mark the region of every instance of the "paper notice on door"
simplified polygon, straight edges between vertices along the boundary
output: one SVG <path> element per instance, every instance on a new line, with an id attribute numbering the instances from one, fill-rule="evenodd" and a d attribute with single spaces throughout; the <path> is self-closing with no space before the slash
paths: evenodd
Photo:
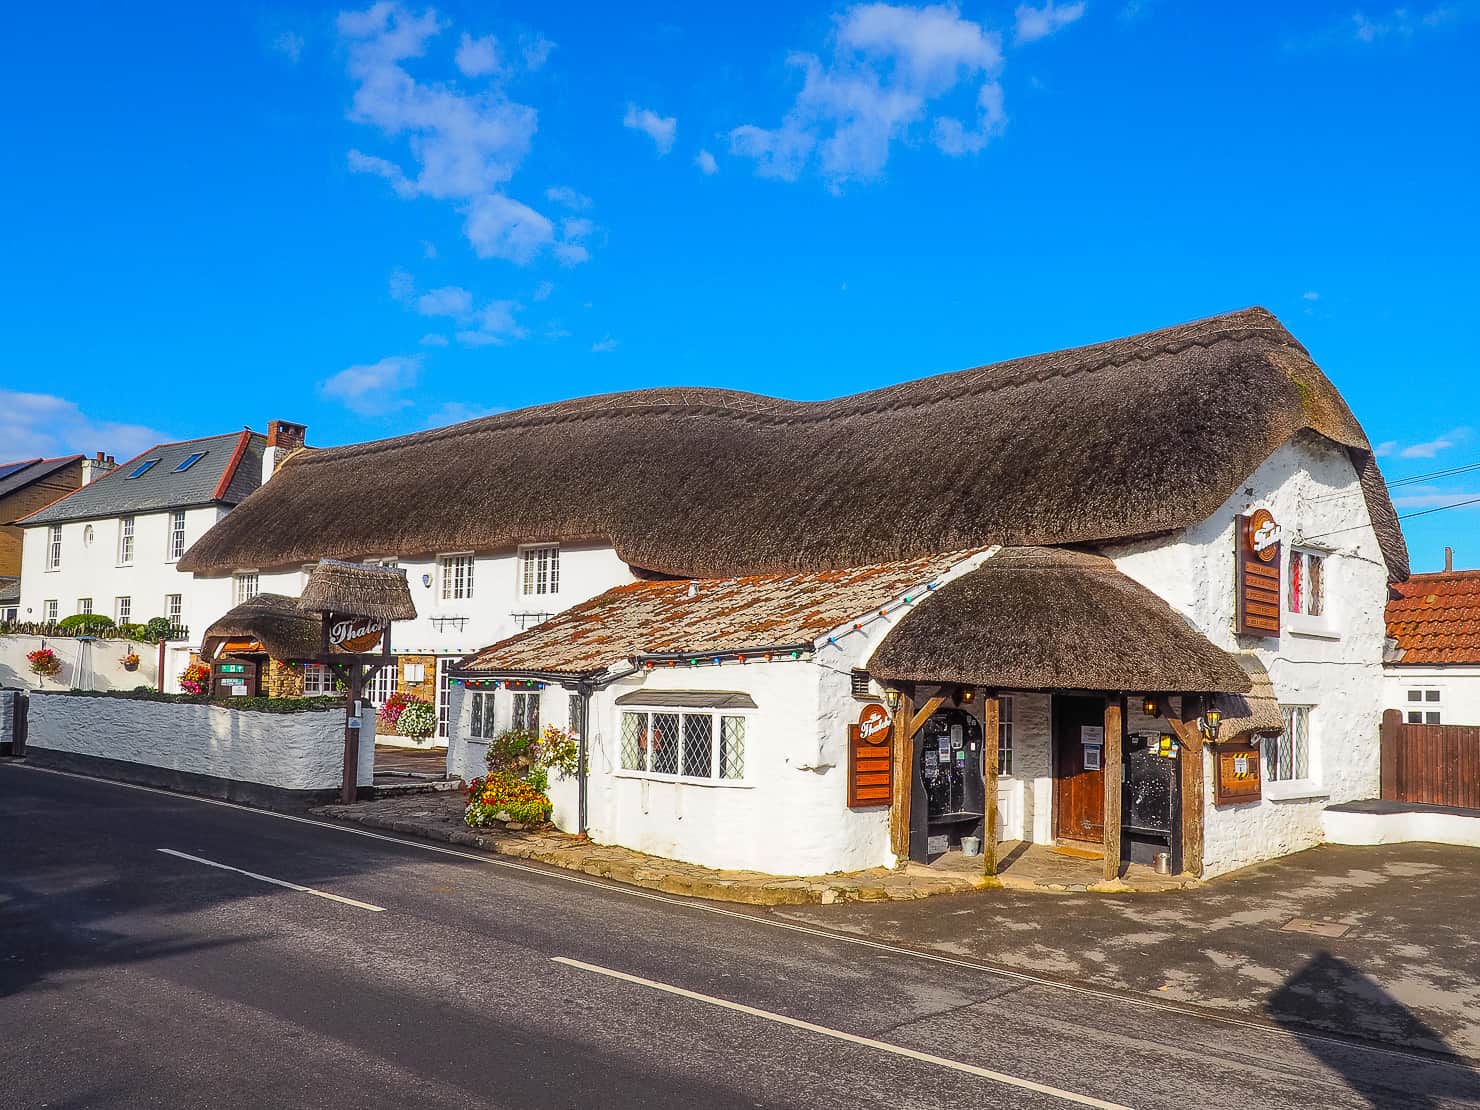
<path id="1" fill-rule="evenodd" d="M 1102 746 L 1097 744 L 1093 745 L 1085 744 L 1083 748 L 1083 766 L 1085 770 L 1099 770 L 1101 766 L 1101 758 Z"/>
<path id="2" fill-rule="evenodd" d="M 1081 742 L 1086 745 L 1101 745 L 1104 741 L 1104 727 L 1097 725 L 1081 725 Z"/>

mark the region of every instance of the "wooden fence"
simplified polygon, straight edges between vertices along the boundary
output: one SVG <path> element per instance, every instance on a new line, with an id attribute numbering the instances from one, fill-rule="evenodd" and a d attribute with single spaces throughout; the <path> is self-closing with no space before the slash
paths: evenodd
<path id="1" fill-rule="evenodd" d="M 1401 711 L 1389 710 L 1383 716 L 1381 756 L 1381 796 L 1385 800 L 1480 809 L 1480 726 L 1433 725 L 1403 723 Z"/>

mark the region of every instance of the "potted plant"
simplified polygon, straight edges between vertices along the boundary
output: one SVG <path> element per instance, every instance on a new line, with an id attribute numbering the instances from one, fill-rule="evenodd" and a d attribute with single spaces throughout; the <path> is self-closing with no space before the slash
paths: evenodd
<path id="1" fill-rule="evenodd" d="M 42 680 L 55 677 L 61 671 L 61 661 L 53 649 L 43 647 L 26 654 L 30 671 Z"/>
<path id="2" fill-rule="evenodd" d="M 210 685 L 211 671 L 208 665 L 199 662 L 195 662 L 188 665 L 180 675 L 178 681 L 181 688 L 185 693 L 198 696 L 207 693 Z"/>
<path id="3" fill-rule="evenodd" d="M 431 737 L 435 732 L 438 724 L 437 713 L 433 707 L 423 702 L 414 702 L 405 706 L 399 715 L 396 725 L 399 734 L 417 740 L 424 740 Z"/>
<path id="4" fill-rule="evenodd" d="M 141 662 L 140 657 L 136 652 L 131 650 L 121 658 L 121 665 L 125 671 L 132 672 L 137 670 Z"/>

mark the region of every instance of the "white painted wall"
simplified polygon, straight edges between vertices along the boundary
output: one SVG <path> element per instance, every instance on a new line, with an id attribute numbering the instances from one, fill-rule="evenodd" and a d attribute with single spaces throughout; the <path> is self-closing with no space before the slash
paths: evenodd
<path id="1" fill-rule="evenodd" d="M 1480 726 L 1480 666 L 1408 666 L 1398 664 L 1386 666 L 1384 673 L 1384 709 L 1395 709 L 1403 712 L 1406 723 L 1409 710 L 1438 711 L 1443 724 Z M 1408 693 L 1414 690 L 1424 691 L 1426 700 L 1416 703 L 1408 701 Z M 1438 703 L 1427 700 L 1428 691 L 1436 691 L 1440 694 Z"/>
<path id="2" fill-rule="evenodd" d="M 287 790 L 328 790 L 338 787 L 342 781 L 344 710 L 291 713 L 267 713 L 194 703 L 179 703 L 38 693 L 30 697 L 28 747 L 125 761 L 176 771 L 260 784 Z M 357 783 L 365 787 L 373 782 L 374 726 L 372 716 L 366 718 L 361 740 Z"/>
<path id="3" fill-rule="evenodd" d="M 60 690 L 75 688 L 94 690 L 131 690 L 140 685 L 156 686 L 158 665 L 158 645 L 120 640 L 98 640 L 86 642 L 71 638 L 22 635 L 0 635 L 0 686 Z M 59 674 L 44 681 L 30 671 L 27 654 L 42 647 L 49 647 L 56 653 L 62 665 Z M 139 667 L 132 672 L 124 670 L 121 659 L 131 651 L 139 655 Z"/>
<path id="4" fill-rule="evenodd" d="M 1379 729 L 1384 700 L 1382 672 L 1387 574 L 1354 469 L 1345 451 L 1310 433 L 1302 433 L 1272 454 L 1224 505 L 1204 521 L 1172 538 L 1103 548 L 1121 570 L 1164 598 L 1216 645 L 1230 651 L 1254 651 L 1265 664 L 1282 705 L 1311 705 L 1311 779 L 1301 784 L 1266 783 L 1261 802 L 1219 807 L 1212 805 L 1211 785 L 1206 804 L 1205 861 L 1207 875 L 1216 874 L 1312 846 L 1323 841 L 1322 809 L 1328 803 L 1376 797 L 1379 785 Z M 1283 558 L 1305 538 L 1337 533 L 1310 543 L 1331 549 L 1326 566 L 1327 618 L 1320 627 L 1288 619 L 1278 640 L 1235 635 L 1235 515 L 1268 507 L 1284 530 Z M 1205 780 L 1211 784 L 1211 753 L 1206 754 Z"/>

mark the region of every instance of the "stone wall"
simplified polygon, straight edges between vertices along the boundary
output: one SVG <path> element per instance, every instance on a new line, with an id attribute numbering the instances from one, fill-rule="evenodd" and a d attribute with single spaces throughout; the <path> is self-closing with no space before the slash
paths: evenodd
<path id="1" fill-rule="evenodd" d="M 151 768 L 179 777 L 178 788 L 243 783 L 291 794 L 332 794 L 342 782 L 344 710 L 272 713 L 197 703 L 179 703 L 41 692 L 30 697 L 28 753 L 44 763 L 50 753 L 106 762 L 113 767 Z M 366 716 L 361 737 L 358 785 L 369 786 L 373 779 L 374 717 Z M 141 776 L 120 773 L 119 777 L 158 781 L 159 775 Z M 193 791 L 225 796 L 218 788 Z"/>
<path id="2" fill-rule="evenodd" d="M 266 696 L 277 698 L 294 698 L 303 696 L 304 681 L 302 667 L 270 659 L 262 683 L 263 691 Z"/>

